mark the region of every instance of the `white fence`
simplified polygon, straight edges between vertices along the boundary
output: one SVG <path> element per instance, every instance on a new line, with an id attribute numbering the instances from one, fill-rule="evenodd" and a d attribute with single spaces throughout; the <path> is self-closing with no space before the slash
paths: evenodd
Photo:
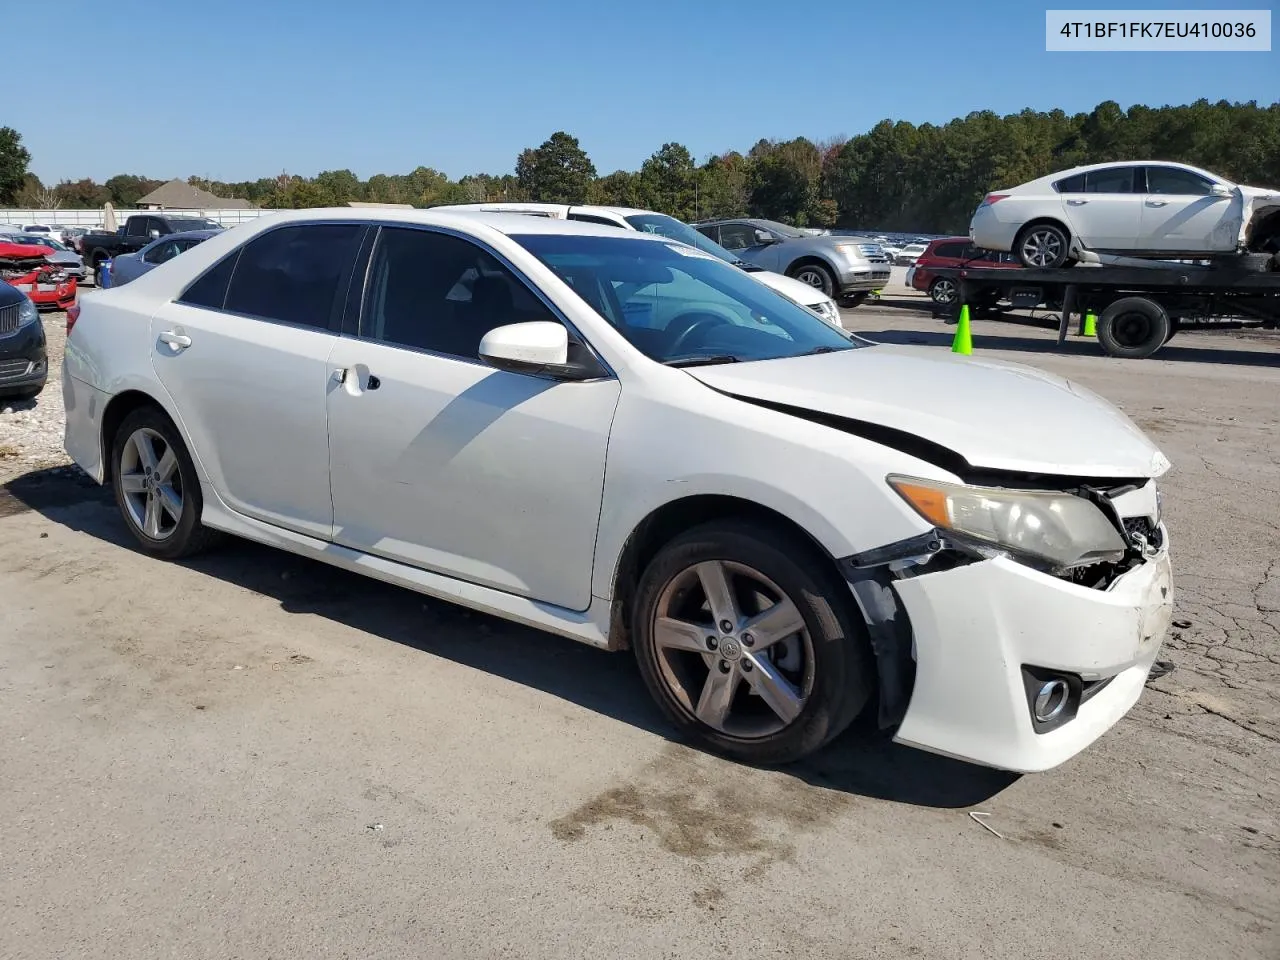
<path id="1" fill-rule="evenodd" d="M 33 224 L 91 227 L 102 226 L 104 213 L 102 209 L 83 209 L 79 210 L 63 209 L 51 210 L 11 209 L 0 208 L 0 230 L 5 225 L 23 226 Z M 122 226 L 128 216 L 145 213 L 162 216 L 185 217 L 201 217 L 211 219 L 224 226 L 232 226 L 277 211 L 273 210 L 249 209 L 181 210 L 177 209 L 151 210 L 126 209 L 114 210 L 118 226 Z"/>

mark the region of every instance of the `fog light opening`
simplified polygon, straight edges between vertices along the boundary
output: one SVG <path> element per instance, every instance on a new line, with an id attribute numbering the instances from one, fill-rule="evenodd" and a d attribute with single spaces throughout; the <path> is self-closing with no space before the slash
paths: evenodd
<path id="1" fill-rule="evenodd" d="M 1067 683 L 1062 679 L 1055 678 L 1042 683 L 1036 693 L 1033 704 L 1033 715 L 1038 722 L 1048 723 L 1058 719 L 1066 708 L 1070 700 L 1070 689 Z"/>

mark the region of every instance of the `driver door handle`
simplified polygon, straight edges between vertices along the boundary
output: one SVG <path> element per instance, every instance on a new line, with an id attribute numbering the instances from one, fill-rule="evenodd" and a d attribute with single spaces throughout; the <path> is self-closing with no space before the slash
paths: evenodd
<path id="1" fill-rule="evenodd" d="M 1075 206 L 1085 205 L 1090 201 L 1082 199 L 1069 199 L 1067 202 L 1068 205 Z"/>
<path id="2" fill-rule="evenodd" d="M 165 331 L 159 334 L 159 340 L 177 350 L 185 349 L 191 346 L 192 342 L 191 337 L 172 331 Z"/>
<path id="3" fill-rule="evenodd" d="M 1147 203 L 1148 206 L 1157 207 L 1162 207 L 1167 205 L 1167 201 L 1159 200 L 1148 200 Z"/>

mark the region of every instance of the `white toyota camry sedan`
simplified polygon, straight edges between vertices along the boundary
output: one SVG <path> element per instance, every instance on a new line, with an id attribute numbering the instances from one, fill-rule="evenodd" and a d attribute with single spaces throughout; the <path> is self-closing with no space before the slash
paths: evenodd
<path id="1" fill-rule="evenodd" d="M 146 553 L 176 559 L 228 532 L 607 649 L 631 649 L 654 699 L 687 738 L 753 764 L 792 761 L 824 745 L 864 711 L 904 743 L 1002 768 L 1034 772 L 1062 763 L 1110 728 L 1137 700 L 1171 617 L 1170 559 L 1155 481 L 1170 464 L 1128 418 L 1088 390 L 1034 369 L 914 348 L 874 345 L 837 330 L 734 267 L 676 241 L 602 226 L 515 215 L 344 209 L 278 213 L 221 233 L 123 287 L 87 295 L 69 316 L 64 381 L 67 451 L 94 479 L 112 486 L 123 520 Z"/>

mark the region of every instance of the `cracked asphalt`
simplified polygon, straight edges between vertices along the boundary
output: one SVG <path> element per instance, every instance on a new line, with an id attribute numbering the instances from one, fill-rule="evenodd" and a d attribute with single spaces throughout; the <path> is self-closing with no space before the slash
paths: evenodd
<path id="1" fill-rule="evenodd" d="M 1133 713 L 1085 753 L 1048 774 L 1018 778 L 850 735 L 802 766 L 767 772 L 725 762 L 674 743 L 625 655 L 608 655 L 240 541 L 185 564 L 165 564 L 134 553 L 108 496 L 56 460 L 0 459 L 0 957 L 102 957 L 897 957 L 1278 958 L 1280 950 L 1280 339 L 1249 333 L 1181 334 L 1152 361 L 1106 360 L 1093 343 L 1073 338 L 1060 351 L 1039 327 L 977 321 L 976 352 L 1031 363 L 1076 379 L 1119 404 L 1159 442 L 1176 466 L 1163 485 L 1175 559 L 1176 623 L 1164 649 L 1176 670 L 1151 684 Z M 946 346 L 952 329 L 917 312 L 870 306 L 846 314 L 847 325 L 876 339 Z"/>

